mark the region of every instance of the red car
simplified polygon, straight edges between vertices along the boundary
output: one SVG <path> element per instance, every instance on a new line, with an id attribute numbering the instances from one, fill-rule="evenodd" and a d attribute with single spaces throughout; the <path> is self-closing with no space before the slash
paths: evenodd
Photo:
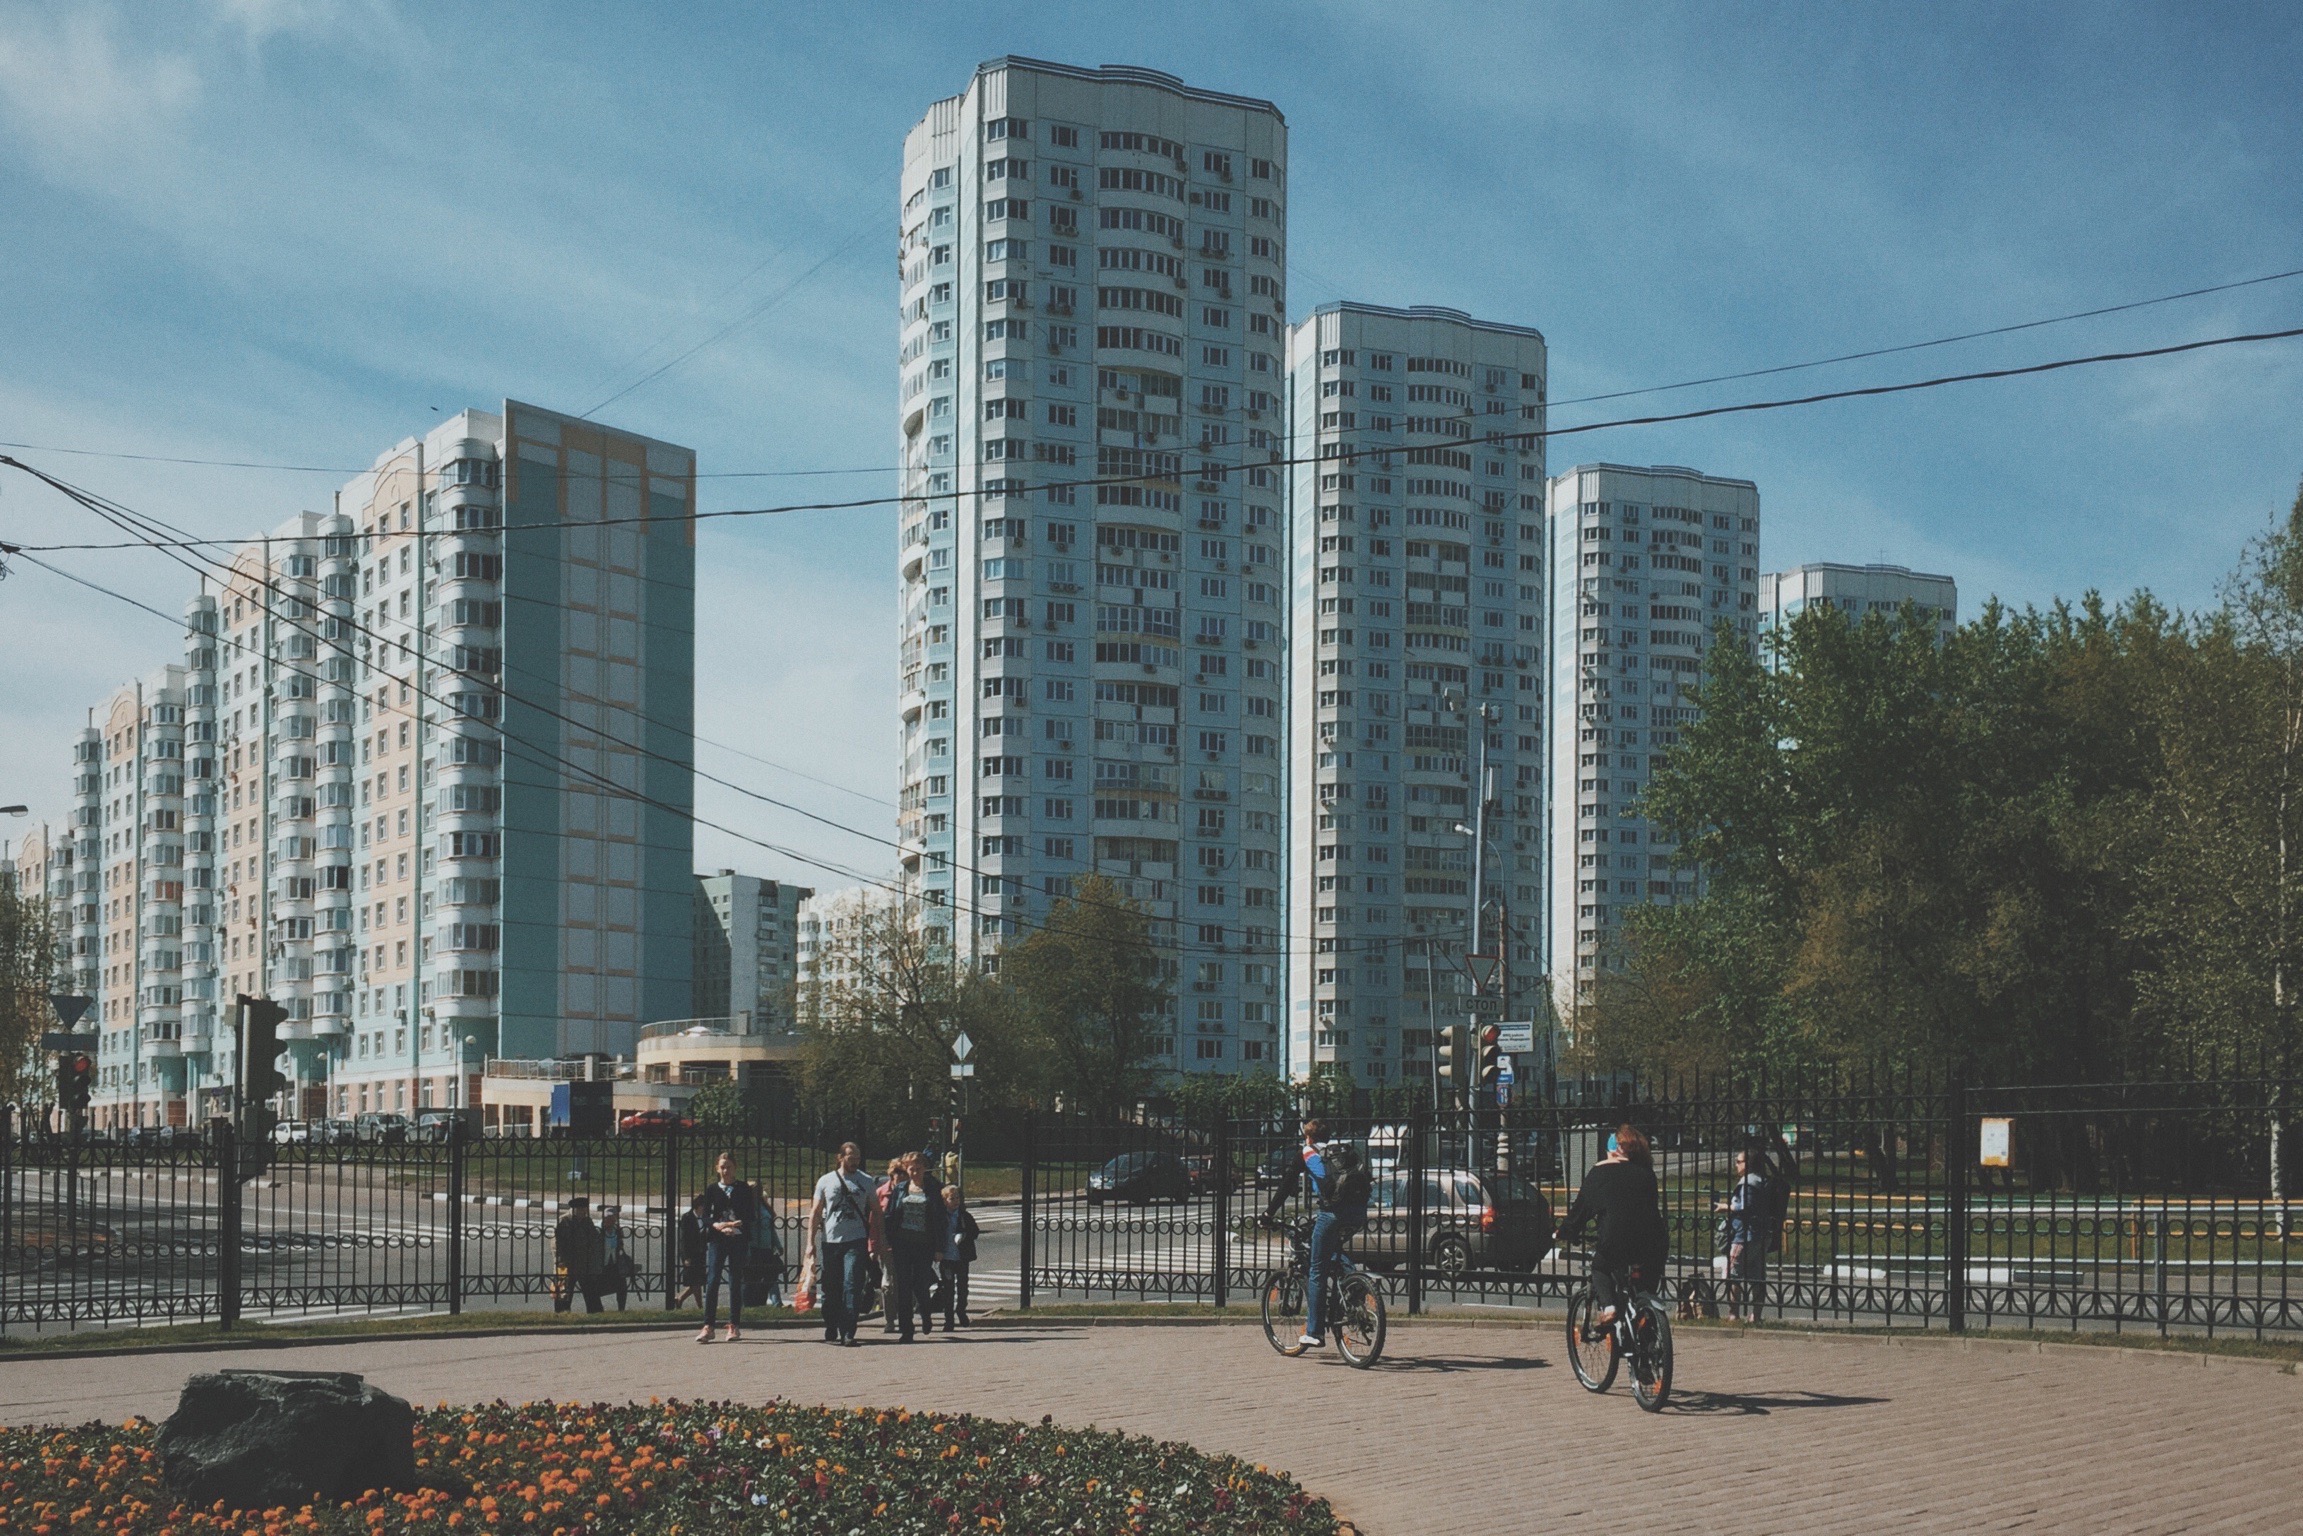
<path id="1" fill-rule="evenodd" d="M 686 1131 L 696 1129 L 697 1122 L 689 1117 L 666 1109 L 650 1109 L 631 1112 L 623 1116 L 618 1123 L 621 1133 L 660 1134 L 672 1131 Z"/>

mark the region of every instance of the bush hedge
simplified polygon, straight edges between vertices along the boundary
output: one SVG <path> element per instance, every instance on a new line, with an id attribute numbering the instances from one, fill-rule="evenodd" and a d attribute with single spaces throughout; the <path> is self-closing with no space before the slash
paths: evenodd
<path id="1" fill-rule="evenodd" d="M 717 1536 L 723 1533 L 1067 1533 L 1336 1533 L 1331 1508 L 1281 1474 L 1182 1445 L 1113 1433 L 910 1411 L 676 1402 L 641 1405 L 505 1404 L 418 1412 L 419 1473 L 452 1488 L 370 1492 L 354 1502 L 256 1511 L 187 1508 L 164 1488 L 152 1422 L 0 1431 L 0 1532 L 10 1536 L 568 1536 Z"/>

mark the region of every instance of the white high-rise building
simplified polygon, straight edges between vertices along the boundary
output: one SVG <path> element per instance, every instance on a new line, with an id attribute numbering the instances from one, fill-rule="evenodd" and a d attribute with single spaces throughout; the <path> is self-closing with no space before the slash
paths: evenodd
<path id="1" fill-rule="evenodd" d="M 1755 484 L 1671 466 L 1644 468 L 1596 464 L 1576 467 L 1549 482 L 1551 740 L 1544 772 L 1550 894 L 1546 950 L 1555 1006 L 1572 1030 L 1574 1009 L 1587 998 L 1630 907 L 1695 895 L 1692 874 L 1671 868 L 1671 850 L 1635 812 L 1632 804 L 1694 710 L 1686 695 L 1722 620 L 1737 643 L 1753 643 L 1758 589 L 1759 497 Z"/>
<path id="2" fill-rule="evenodd" d="M 1332 1065 L 1368 1087 L 1431 1080 L 1434 1028 L 1464 1021 L 1457 993 L 1471 921 L 1480 734 L 1483 730 L 1491 791 L 1483 872 L 1482 951 L 1505 929 L 1530 936 L 1507 956 L 1534 986 L 1543 847 L 1540 797 L 1545 686 L 1543 666 L 1546 345 L 1540 332 L 1429 306 L 1400 310 L 1348 302 L 1322 307 L 1291 333 L 1292 565 L 1289 863 L 1290 1075 Z"/>
<path id="3" fill-rule="evenodd" d="M 285 1006 L 292 1113 L 307 1117 L 472 1106 L 481 1058 L 633 1053 L 640 1023 L 692 1011 L 693 453 L 509 401 L 501 412 L 466 411 L 389 450 L 322 514 L 306 512 L 232 554 L 216 585 L 188 603 L 184 659 L 116 692 L 74 747 L 73 963 L 94 959 L 98 1124 L 187 1124 L 229 1106 L 234 994 L 266 995 Z"/>
<path id="4" fill-rule="evenodd" d="M 757 1027 L 788 1026 L 793 1019 L 791 996 L 798 979 L 797 950 L 800 905 L 814 895 L 812 890 L 723 868 L 714 875 L 695 877 L 694 1011 L 702 1018 L 748 1015 Z"/>
<path id="5" fill-rule="evenodd" d="M 936 103 L 906 138 L 901 187 L 901 830 L 905 876 L 927 905 L 949 911 L 959 952 L 978 957 L 1025 933 L 1090 870 L 1112 877 L 1144 907 L 1172 961 L 1179 1011 L 1169 1067 L 1224 1070 L 1275 1059 L 1279 985 L 1269 968 L 1280 934 L 1281 702 L 1284 683 L 1281 426 L 1285 333 L 1286 127 L 1271 103 L 1193 88 L 1156 71 L 1003 58 L 981 65 L 964 94 Z"/>
<path id="6" fill-rule="evenodd" d="M 1939 639 L 1948 640 L 1957 628 L 1957 592 L 1954 577 L 1913 572 L 1905 566 L 1885 564 L 1855 565 L 1819 561 L 1760 576 L 1756 605 L 1761 633 L 1785 629 L 1797 613 L 1810 606 L 1831 606 L 1859 621 L 1873 612 L 1898 621 L 1907 601 L 1916 606 L 1918 619 L 1934 628 Z"/>

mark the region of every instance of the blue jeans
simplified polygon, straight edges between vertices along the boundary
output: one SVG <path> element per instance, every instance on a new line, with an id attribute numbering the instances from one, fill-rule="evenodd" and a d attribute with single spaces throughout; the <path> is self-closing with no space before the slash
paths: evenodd
<path id="1" fill-rule="evenodd" d="M 708 1243 L 705 1281 L 703 1289 L 703 1326 L 708 1329 L 714 1325 L 718 1290 L 725 1276 L 729 1300 L 729 1327 L 740 1328 L 742 1300 L 742 1284 L 745 1250 L 740 1241 L 724 1242 Z"/>
<path id="2" fill-rule="evenodd" d="M 1324 1211 L 1315 1218 L 1310 1236 L 1307 1288 L 1306 1334 L 1323 1336 L 1323 1307 L 1326 1276 L 1329 1268 L 1341 1259 L 1344 1244 L 1364 1227 L 1365 1217 L 1360 1214 L 1342 1215 Z"/>
<path id="3" fill-rule="evenodd" d="M 857 1335 L 858 1319 L 867 1282 L 867 1242 L 859 1240 L 851 1242 L 826 1242 L 821 1249 L 822 1276 L 821 1285 L 826 1336 L 853 1340 Z"/>

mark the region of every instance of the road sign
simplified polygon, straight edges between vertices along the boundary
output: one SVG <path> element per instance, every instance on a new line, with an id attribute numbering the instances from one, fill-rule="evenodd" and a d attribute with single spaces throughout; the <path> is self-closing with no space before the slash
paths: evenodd
<path id="1" fill-rule="evenodd" d="M 1507 1054 L 1520 1054 L 1531 1053 L 1535 1050 L 1533 1021 L 1510 1022 L 1506 1021 L 1499 1024 L 1500 1038 L 1500 1049 Z"/>
<path id="2" fill-rule="evenodd" d="M 1498 1107 L 1508 1107 L 1511 1101 L 1513 1090 L 1513 1082 L 1509 1077 L 1498 1079 L 1495 1089 L 1496 1103 Z"/>
<path id="3" fill-rule="evenodd" d="M 1509 1054 L 1504 1054 L 1500 1059 L 1498 1065 L 1497 1079 L 1499 1083 L 1507 1085 L 1515 1081 L 1516 1075 L 1512 1058 Z"/>
<path id="4" fill-rule="evenodd" d="M 54 1031 L 43 1032 L 40 1049 L 54 1053 L 77 1052 L 96 1052 L 99 1046 L 99 1036 L 95 1033 L 77 1033 Z"/>
<path id="5" fill-rule="evenodd" d="M 975 1074 L 975 1065 L 971 1062 L 955 1062 L 950 1069 L 950 1075 L 954 1080 L 972 1078 Z"/>
<path id="6" fill-rule="evenodd" d="M 973 1042 L 963 1029 L 952 1042 L 952 1054 L 955 1062 L 965 1062 L 972 1053 Z"/>
<path id="7" fill-rule="evenodd" d="M 1502 1013 L 1504 1002 L 1500 996 L 1474 993 L 1465 999 L 1468 1013 L 1478 1016 L 1495 1015 Z"/>
<path id="8" fill-rule="evenodd" d="M 68 1032 L 93 1004 L 94 999 L 88 996 L 71 994 L 49 994 L 49 999 L 61 1023 Z"/>

